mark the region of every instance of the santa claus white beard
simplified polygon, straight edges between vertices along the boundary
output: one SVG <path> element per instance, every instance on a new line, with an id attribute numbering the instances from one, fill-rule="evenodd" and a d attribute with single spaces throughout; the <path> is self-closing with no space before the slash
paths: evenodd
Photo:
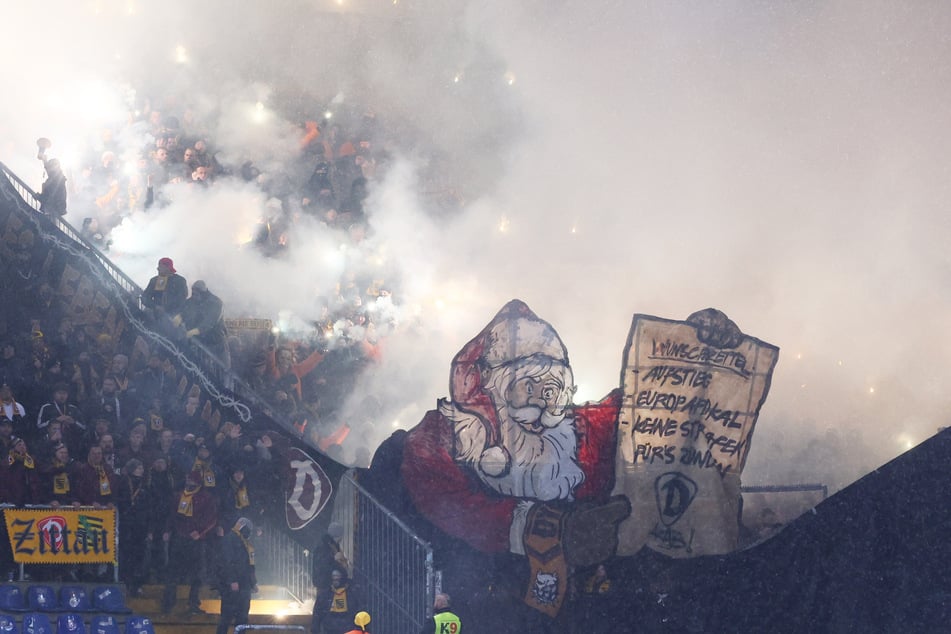
<path id="1" fill-rule="evenodd" d="M 529 431 L 512 417 L 505 407 L 499 408 L 501 440 L 502 446 L 485 447 L 486 439 L 485 427 L 479 418 L 458 411 L 450 406 L 441 411 L 455 423 L 456 459 L 469 465 L 486 485 L 502 495 L 547 501 L 560 499 L 569 500 L 573 498 L 573 492 L 585 479 L 584 473 L 576 462 L 577 442 L 573 419 L 548 415 L 539 432 Z"/>

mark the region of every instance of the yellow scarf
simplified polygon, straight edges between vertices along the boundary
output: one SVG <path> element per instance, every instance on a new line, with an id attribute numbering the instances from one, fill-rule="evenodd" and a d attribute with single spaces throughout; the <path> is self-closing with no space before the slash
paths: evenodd
<path id="1" fill-rule="evenodd" d="M 190 517 L 193 515 L 193 496 L 200 490 L 200 486 L 192 488 L 186 487 L 182 493 L 178 507 L 177 512 L 185 516 Z"/>
<path id="2" fill-rule="evenodd" d="M 330 612 L 335 613 L 344 613 L 348 612 L 347 601 L 347 586 L 333 589 L 333 594 Z"/>
<path id="3" fill-rule="evenodd" d="M 235 508 L 238 509 L 244 508 L 250 506 L 250 503 L 247 488 L 244 482 L 239 485 L 231 481 L 231 486 L 234 492 L 235 498 Z"/>
<path id="4" fill-rule="evenodd" d="M 197 457 L 192 467 L 192 471 L 199 470 L 202 472 L 202 476 L 203 486 L 211 488 L 216 486 L 215 474 L 213 469 L 211 467 L 210 463 L 206 463 Z"/>
<path id="5" fill-rule="evenodd" d="M 54 469 L 62 469 L 62 471 L 57 471 L 53 477 L 53 484 L 54 494 L 59 495 L 63 495 L 69 493 L 70 489 L 69 475 L 65 468 L 66 465 L 57 460 L 54 463 Z"/>
<path id="6" fill-rule="evenodd" d="M 8 464 L 12 466 L 15 462 L 20 461 L 28 469 L 33 469 L 35 465 L 33 458 L 28 454 L 17 454 L 14 450 L 10 450 L 8 460 Z"/>
<path id="7" fill-rule="evenodd" d="M 248 554 L 249 558 L 249 562 L 251 566 L 255 565 L 254 547 L 247 538 L 246 539 L 236 527 L 232 528 L 232 532 L 236 533 L 244 546 Z"/>

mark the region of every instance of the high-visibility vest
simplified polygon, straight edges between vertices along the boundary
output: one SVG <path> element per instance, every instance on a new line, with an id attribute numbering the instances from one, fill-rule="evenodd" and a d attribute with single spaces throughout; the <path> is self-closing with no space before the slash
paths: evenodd
<path id="1" fill-rule="evenodd" d="M 435 628 L 435 634 L 460 634 L 461 630 L 461 622 L 458 616 L 451 612 L 448 611 L 434 614 Z"/>

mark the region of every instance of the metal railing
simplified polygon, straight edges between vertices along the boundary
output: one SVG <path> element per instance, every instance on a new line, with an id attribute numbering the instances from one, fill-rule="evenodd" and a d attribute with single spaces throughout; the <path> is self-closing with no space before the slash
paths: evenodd
<path id="1" fill-rule="evenodd" d="M 299 625 L 255 625 L 243 624 L 235 626 L 234 634 L 239 634 L 246 631 L 293 631 L 306 632 L 306 628 Z"/>
<path id="2" fill-rule="evenodd" d="M 283 588 L 287 593 L 289 598 L 301 604 L 305 604 L 312 593 L 310 568 L 311 562 L 306 549 L 300 544 L 294 541 L 278 528 L 265 523 L 261 526 L 264 530 L 263 534 L 255 540 L 255 572 L 259 585 L 271 585 Z"/>
<path id="3" fill-rule="evenodd" d="M 67 222 L 61 217 L 46 214 L 40 211 L 40 203 L 35 192 L 29 186 L 4 164 L 0 161 L 0 171 L 6 176 L 22 199 L 30 206 L 35 214 L 46 219 L 69 238 L 85 247 L 114 281 L 124 290 L 137 305 L 141 309 L 140 297 L 143 290 L 95 246 L 87 240 Z"/>
<path id="4" fill-rule="evenodd" d="M 436 578 L 431 545 L 417 536 L 409 527 L 377 500 L 356 481 L 351 470 L 341 478 L 332 517 L 344 527 L 344 534 L 340 541 L 342 550 L 353 564 L 352 577 L 365 591 L 367 598 L 366 610 L 372 617 L 373 630 L 393 634 L 416 634 L 432 614 Z"/>
<path id="5" fill-rule="evenodd" d="M 748 493 L 784 493 L 807 492 L 817 492 L 821 493 L 821 499 L 824 500 L 828 497 L 828 485 L 817 483 L 815 484 L 780 485 L 741 486 L 741 492 Z"/>

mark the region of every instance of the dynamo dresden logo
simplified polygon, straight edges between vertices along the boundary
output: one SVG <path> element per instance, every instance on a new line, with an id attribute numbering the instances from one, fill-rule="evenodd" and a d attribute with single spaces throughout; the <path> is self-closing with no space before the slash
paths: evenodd
<path id="1" fill-rule="evenodd" d="M 64 542 L 64 530 L 67 526 L 66 518 L 60 516 L 46 516 L 37 523 L 37 527 L 47 548 L 52 552 L 57 552 L 63 550 Z"/>
<path id="2" fill-rule="evenodd" d="M 286 499 L 285 512 L 289 528 L 293 530 L 302 529 L 318 515 L 326 505 L 332 495 L 332 484 L 320 465 L 301 450 L 292 447 L 288 450 L 286 458 L 290 473 L 285 484 L 285 495 Z"/>

